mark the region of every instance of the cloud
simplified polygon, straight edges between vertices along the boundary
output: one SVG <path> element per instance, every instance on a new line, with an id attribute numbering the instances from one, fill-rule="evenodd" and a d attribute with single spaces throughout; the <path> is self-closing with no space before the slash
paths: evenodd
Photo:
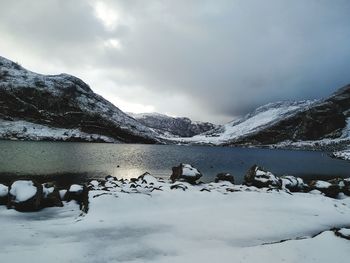
<path id="1" fill-rule="evenodd" d="M 122 109 L 130 111 L 135 104 L 140 109 L 151 109 L 179 116 L 183 115 L 203 120 L 222 122 L 246 113 L 259 105 L 276 100 L 314 98 L 326 96 L 337 88 L 350 82 L 349 72 L 350 66 L 350 2 L 346 0 L 330 1 L 324 0 L 296 1 L 265 0 L 203 1 L 180 0 L 176 1 L 114 1 L 110 0 L 90 1 L 77 0 L 73 1 L 46 0 L 28 1 L 9 1 L 0 1 L 0 48 L 3 52 L 30 68 L 52 73 L 64 71 L 77 75 L 88 82 L 95 91 L 122 105 Z"/>

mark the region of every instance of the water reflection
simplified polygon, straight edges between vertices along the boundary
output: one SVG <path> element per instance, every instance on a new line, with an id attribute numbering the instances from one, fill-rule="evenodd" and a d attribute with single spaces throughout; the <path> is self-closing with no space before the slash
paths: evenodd
<path id="1" fill-rule="evenodd" d="M 330 158 L 326 154 L 318 152 L 294 151 L 219 147 L 162 145 L 108 144 L 82 143 L 36 142 L 0 141 L 0 174 L 2 180 L 16 176 L 31 175 L 41 175 L 50 176 L 56 179 L 62 178 L 66 180 L 82 180 L 95 177 L 102 177 L 109 175 L 126 178 L 137 177 L 145 172 L 149 172 L 154 175 L 163 177 L 171 175 L 171 167 L 181 162 L 190 163 L 199 168 L 204 175 L 203 181 L 210 181 L 218 172 L 231 172 L 235 177 L 237 182 L 241 182 L 246 170 L 254 164 L 262 165 L 278 175 L 289 174 L 310 178 L 318 177 L 325 178 L 338 176 L 343 177 L 350 177 L 350 163 Z"/>

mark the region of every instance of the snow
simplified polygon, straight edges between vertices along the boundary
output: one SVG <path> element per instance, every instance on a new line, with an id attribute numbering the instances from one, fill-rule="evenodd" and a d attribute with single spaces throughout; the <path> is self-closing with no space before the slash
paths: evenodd
<path id="1" fill-rule="evenodd" d="M 13 90 L 22 89 L 35 89 L 44 93 L 50 93 L 51 96 L 58 97 L 63 96 L 66 91 L 72 87 L 76 89 L 77 96 L 72 98 L 82 112 L 97 114 L 103 118 L 111 122 L 129 133 L 150 139 L 154 139 L 157 137 L 157 133 L 153 130 L 140 123 L 133 118 L 123 112 L 113 104 L 96 94 L 81 80 L 73 76 L 67 74 L 51 75 L 44 75 L 32 72 L 3 57 L 0 56 L 0 68 L 2 72 L 6 72 L 6 77 L 0 80 L 0 89 L 13 93 Z M 45 129 L 41 127 L 44 130 L 49 130 L 49 136 L 51 136 L 50 132 L 62 132 L 57 129 L 48 127 Z M 34 134 L 33 137 L 39 140 L 46 139 Z M 2 128 L 0 125 L 0 138 L 3 137 L 1 133 Z M 29 139 L 32 139 L 30 131 L 28 133 Z M 10 126 L 17 123 L 10 123 Z M 4 121 L 0 120 L 0 124 Z M 115 142 L 110 140 L 109 140 L 109 142 Z M 16 130 L 20 132 L 22 130 Z"/>
<path id="2" fill-rule="evenodd" d="M 50 194 L 51 194 L 53 193 L 55 188 L 53 186 L 51 187 L 46 187 L 44 183 L 43 186 L 43 194 L 45 198 Z"/>
<path id="3" fill-rule="evenodd" d="M 316 182 L 314 186 L 317 188 L 321 189 L 325 188 L 329 188 L 332 184 L 328 182 L 319 180 L 317 181 Z"/>
<path id="4" fill-rule="evenodd" d="M 0 138 L 13 139 L 17 139 L 32 140 L 36 141 L 48 139 L 65 141 L 74 138 L 81 138 L 87 141 L 92 141 L 101 140 L 107 142 L 112 142 L 117 143 L 118 141 L 112 138 L 106 136 L 95 134 L 90 134 L 82 132 L 78 129 L 72 129 L 56 128 L 21 120 L 13 121 L 9 121 L 0 119 Z"/>
<path id="5" fill-rule="evenodd" d="M 349 236 L 350 238 L 350 228 L 346 229 L 347 228 L 343 228 L 338 231 L 338 232 L 345 236 Z"/>
<path id="6" fill-rule="evenodd" d="M 69 191 L 70 192 L 79 192 L 83 191 L 83 187 L 82 185 L 74 184 L 70 186 Z"/>
<path id="7" fill-rule="evenodd" d="M 135 189 L 130 187 L 129 181 L 108 191 L 102 190 L 97 186 L 89 194 L 89 212 L 83 215 L 75 202 L 65 203 L 63 208 L 48 208 L 35 213 L 20 213 L 0 205 L 0 224 L 2 228 L 0 238 L 0 259 L 5 262 L 22 262 L 29 258 L 34 262 L 71 262 L 134 262 L 171 262 L 175 263 L 192 262 L 269 262 L 329 262 L 346 263 L 350 256 L 349 241 L 334 234 L 330 229 L 339 228 L 347 234 L 350 214 L 350 197 L 340 200 L 304 193 L 289 193 L 282 191 L 271 191 L 224 182 L 195 185 L 184 183 L 175 183 L 185 185 L 187 190 L 170 190 L 172 184 L 165 180 L 157 180 L 160 190 L 150 189 L 150 184 L 141 183 L 141 179 L 134 184 L 140 185 Z M 156 182 L 150 175 L 146 175 L 146 181 Z M 201 191 L 204 187 L 211 191 Z"/>
<path id="8" fill-rule="evenodd" d="M 271 125 L 282 119 L 292 115 L 301 110 L 304 110 L 311 106 L 316 101 L 303 101 L 299 102 L 283 102 L 271 103 L 258 108 L 252 113 L 247 115 L 241 119 L 226 124 L 218 128 L 208 132 L 188 138 L 164 138 L 183 143 L 198 143 L 219 145 L 253 133 L 258 131 L 261 129 Z"/>
<path id="9" fill-rule="evenodd" d="M 0 197 L 5 197 L 8 193 L 8 187 L 2 184 L 0 184 Z"/>
<path id="10" fill-rule="evenodd" d="M 340 159 L 347 160 L 349 161 L 350 159 L 350 149 L 345 150 L 341 151 L 333 152 L 333 156 Z"/>
<path id="11" fill-rule="evenodd" d="M 197 169 L 193 167 L 189 164 L 183 164 L 182 169 L 182 175 L 184 176 L 191 177 L 195 177 L 199 175 L 200 175 L 200 173 Z"/>
<path id="12" fill-rule="evenodd" d="M 11 186 L 10 190 L 10 194 L 15 197 L 14 201 L 17 202 L 17 203 L 26 201 L 33 197 L 36 194 L 37 190 L 32 181 L 28 180 L 17 180 L 19 181 L 15 181 Z"/>

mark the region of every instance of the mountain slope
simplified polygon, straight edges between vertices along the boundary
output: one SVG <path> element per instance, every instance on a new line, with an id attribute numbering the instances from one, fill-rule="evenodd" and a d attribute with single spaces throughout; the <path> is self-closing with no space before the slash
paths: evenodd
<path id="1" fill-rule="evenodd" d="M 316 101 L 284 102 L 271 103 L 261 107 L 239 120 L 228 123 L 208 132 L 189 138 L 172 139 L 172 140 L 183 143 L 226 145 L 250 145 L 254 146 L 273 145 L 277 147 L 302 148 L 309 148 L 313 149 L 317 148 L 324 149 L 332 145 L 335 149 L 344 148 L 348 143 L 349 139 L 347 131 L 347 127 L 350 105 L 350 85 L 340 89 L 335 93 L 326 99 Z"/>
<path id="2" fill-rule="evenodd" d="M 188 118 L 184 117 L 171 117 L 163 114 L 155 113 L 140 113 L 142 114 L 128 113 L 133 117 L 141 123 L 148 127 L 156 129 L 164 133 L 169 133 L 176 136 L 187 137 L 191 137 L 198 134 L 206 132 L 215 128 L 217 126 L 208 122 L 195 122 Z"/>
<path id="3" fill-rule="evenodd" d="M 35 128 L 39 128 L 47 135 L 34 137 L 38 139 L 97 141 L 111 141 L 153 143 L 157 142 L 157 134 L 151 129 L 143 125 L 120 110 L 108 101 L 93 92 L 88 85 L 81 80 L 68 74 L 52 75 L 47 76 L 31 72 L 11 61 L 0 56 L 0 138 L 6 139 L 10 138 L 33 139 L 32 134 L 26 131 L 28 125 Z M 23 127 L 23 121 L 28 123 Z M 57 135 L 57 137 L 53 136 L 52 131 Z M 16 130 L 17 125 L 21 130 Z"/>

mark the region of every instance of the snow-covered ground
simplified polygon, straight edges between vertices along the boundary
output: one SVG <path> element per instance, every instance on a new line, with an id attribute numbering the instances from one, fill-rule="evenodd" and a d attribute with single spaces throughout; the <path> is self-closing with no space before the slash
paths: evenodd
<path id="1" fill-rule="evenodd" d="M 258 108 L 252 113 L 236 121 L 230 122 L 214 130 L 189 138 L 163 138 L 182 143 L 193 143 L 208 144 L 219 145 L 239 138 L 248 135 L 273 124 L 282 119 L 292 115 L 301 110 L 305 110 L 316 102 L 314 101 L 302 101 L 298 102 L 283 102 L 271 103 Z"/>
<path id="2" fill-rule="evenodd" d="M 223 182 L 192 186 L 187 183 L 174 184 L 160 182 L 149 176 L 145 179 L 148 185 L 140 189 L 114 187 L 118 183 L 111 180 L 105 184 L 109 191 L 103 190 L 97 181 L 92 182 L 95 190 L 89 192 L 89 212 L 82 215 L 75 202 L 65 203 L 64 208 L 48 208 L 36 213 L 20 213 L 0 205 L 0 256 L 1 262 L 57 262 L 167 262 L 202 262 L 304 262 L 348 262 L 350 257 L 350 241 L 335 235 L 331 228 L 343 228 L 340 233 L 347 235 L 350 224 L 350 197 L 340 200 L 326 197 L 320 194 L 300 193 L 291 194 L 283 191 L 269 191 L 252 187 L 235 186 L 227 182 Z M 170 190 L 175 184 L 184 186 L 186 192 L 181 188 Z M 211 192 L 201 190 L 210 188 Z M 152 191 L 148 187 L 152 184 Z"/>
<path id="3" fill-rule="evenodd" d="M 78 129 L 72 129 L 56 128 L 47 126 L 25 121 L 20 120 L 14 121 L 9 121 L 0 119 L 0 138 L 12 139 L 16 140 L 20 139 L 27 140 L 32 140 L 36 141 L 45 140 L 52 140 L 63 141 L 75 139 L 79 139 L 87 141 L 96 141 L 98 140 L 106 142 L 112 142 L 117 143 L 118 141 L 112 138 L 106 136 L 95 134 L 90 134 L 83 132 Z"/>

